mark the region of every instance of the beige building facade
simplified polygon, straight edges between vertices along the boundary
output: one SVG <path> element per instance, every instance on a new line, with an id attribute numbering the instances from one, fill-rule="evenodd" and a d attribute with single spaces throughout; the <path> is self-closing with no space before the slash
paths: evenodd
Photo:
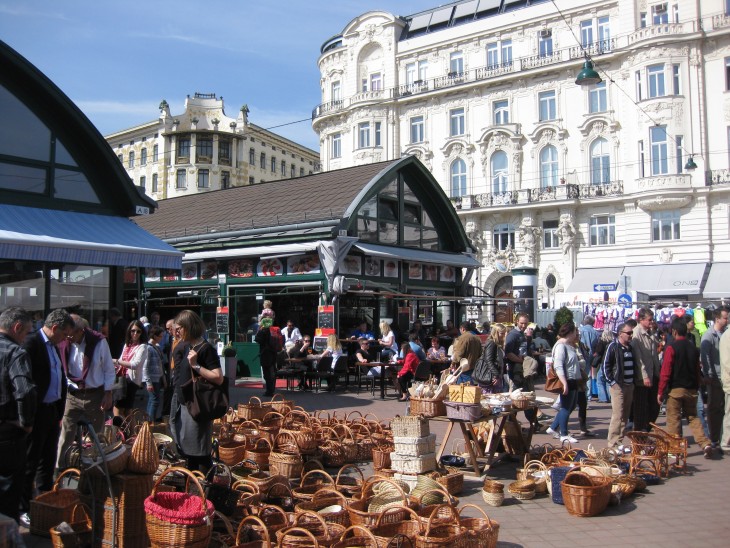
<path id="1" fill-rule="evenodd" d="M 107 141 L 136 185 L 143 189 L 147 195 L 157 200 L 250 184 L 310 175 L 319 170 L 319 156 L 317 152 L 251 123 L 248 118 L 249 110 L 246 105 L 242 106 L 235 119 L 226 115 L 223 98 L 212 94 L 197 93 L 186 98 L 184 112 L 175 115 L 171 114 L 169 104 L 164 99 L 160 104 L 159 119 L 106 136 Z"/>
<path id="2" fill-rule="evenodd" d="M 473 283 L 489 295 L 511 297 L 513 269 L 535 269 L 537 307 L 604 299 L 604 293 L 593 286 L 615 287 L 608 295 L 612 301 L 625 292 L 644 300 L 708 301 L 730 296 L 730 284 L 718 283 L 730 273 L 730 6 L 724 0 L 606 0 L 594 1 L 462 0 L 402 18 L 385 12 L 365 12 L 323 45 L 319 61 L 322 103 L 313 110 L 312 125 L 320 137 L 321 163 L 327 170 L 414 154 L 424 162 L 450 198 L 478 250 L 481 266 Z M 593 62 L 603 82 L 588 86 L 576 85 L 576 77 L 588 58 Z M 509 315 L 498 307 L 484 313 L 493 317 Z"/>

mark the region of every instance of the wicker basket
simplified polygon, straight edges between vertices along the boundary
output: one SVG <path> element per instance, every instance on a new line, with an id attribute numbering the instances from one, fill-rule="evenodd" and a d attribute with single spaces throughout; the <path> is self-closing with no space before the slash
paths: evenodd
<path id="1" fill-rule="evenodd" d="M 523 397 L 525 396 L 517 398 L 512 398 L 512 406 L 516 409 L 521 410 L 525 410 L 530 408 L 537 407 L 536 399 L 533 397 Z"/>
<path id="2" fill-rule="evenodd" d="M 234 548 L 272 548 L 270 532 L 265 523 L 258 516 L 252 515 L 244 517 L 239 525 L 236 535 Z M 256 536 L 256 539 L 244 540 L 244 535 L 249 536 Z M 256 526 L 255 528 L 251 524 Z"/>
<path id="3" fill-rule="evenodd" d="M 291 526 L 293 515 L 286 512 L 280 507 L 275 505 L 263 504 L 263 505 L 251 508 L 252 515 L 256 515 L 263 523 L 267 531 L 272 535 L 277 531 Z"/>
<path id="4" fill-rule="evenodd" d="M 259 398 L 255 397 L 251 397 L 247 404 L 239 403 L 237 409 L 237 415 L 239 419 L 244 421 L 257 420 L 262 420 L 266 414 L 266 413 L 270 411 L 270 406 L 264 406 Z"/>
<path id="5" fill-rule="evenodd" d="M 347 497 L 360 497 L 365 483 L 365 479 L 361 469 L 352 463 L 345 465 L 339 470 L 335 480 L 335 488 Z M 354 470 L 355 474 L 351 475 L 346 472 Z"/>
<path id="6" fill-rule="evenodd" d="M 374 536 L 366 527 L 356 525 L 348 527 L 337 542 L 331 546 L 333 548 L 380 548 Z"/>
<path id="7" fill-rule="evenodd" d="M 574 470 L 569 472 L 561 483 L 561 487 L 564 503 L 568 512 L 572 515 L 583 517 L 590 517 L 602 513 L 608 505 L 611 495 L 612 483 L 609 478 L 600 478 L 588 475 L 584 472 Z"/>
<path id="8" fill-rule="evenodd" d="M 309 511 L 306 511 L 297 513 L 294 519 L 293 525 L 295 529 L 300 527 L 305 529 L 312 534 L 320 546 L 328 547 L 338 541 L 340 537 L 345 531 L 346 527 L 337 523 L 331 522 L 327 522 L 317 513 Z M 294 535 L 290 533 L 291 529 L 277 531 L 276 534 L 280 548 L 308 548 L 311 546 L 310 539 L 302 537 L 298 534 Z"/>
<path id="9" fill-rule="evenodd" d="M 284 415 L 290 412 L 294 407 L 294 400 L 285 400 L 282 394 L 276 394 L 271 398 L 270 402 L 265 402 L 261 405 L 269 407 L 273 411 Z"/>
<path id="10" fill-rule="evenodd" d="M 269 468 L 272 475 L 281 475 L 288 478 L 295 478 L 301 475 L 303 464 L 302 455 L 272 451 L 269 456 Z"/>
<path id="11" fill-rule="evenodd" d="M 81 455 L 81 463 L 85 469 L 91 474 L 104 475 L 103 467 L 105 461 L 109 475 L 111 476 L 122 473 L 126 468 L 130 453 L 130 447 L 124 443 L 118 442 L 112 445 L 103 446 L 104 456 L 100 456 L 97 451 L 95 445 L 84 450 Z"/>
<path id="12" fill-rule="evenodd" d="M 444 505 L 435 508 L 428 519 L 424 531 L 416 535 L 415 540 L 415 548 L 471 548 L 471 544 L 469 532 L 460 524 L 459 516 L 457 511 L 448 505 Z M 443 515 L 446 510 L 452 512 L 452 520 L 448 523 L 444 523 Z"/>
<path id="13" fill-rule="evenodd" d="M 84 503 L 78 503 L 73 508 L 71 514 L 71 518 L 68 524 L 73 532 L 60 532 L 57 527 L 53 527 L 49 530 L 53 548 L 83 548 L 91 545 L 92 539 L 92 522 L 90 517 L 91 511 Z"/>
<path id="14" fill-rule="evenodd" d="M 134 473 L 145 474 L 154 474 L 158 467 L 159 463 L 159 454 L 155 440 L 149 428 L 149 422 L 144 422 L 141 427 L 132 447 L 127 463 L 127 470 Z"/>
<path id="15" fill-rule="evenodd" d="M 294 510 L 298 512 L 305 511 L 317 512 L 325 521 L 339 524 L 348 527 L 350 523 L 347 507 L 349 503 L 348 499 L 341 493 L 331 488 L 325 487 L 315 493 L 311 500 L 297 503 Z"/>
<path id="16" fill-rule="evenodd" d="M 471 404 L 480 403 L 482 396 L 482 392 L 479 387 L 462 384 L 458 385 L 449 385 L 448 390 L 448 401 Z"/>
<path id="17" fill-rule="evenodd" d="M 432 473 L 432 477 L 442 486 L 443 486 L 450 495 L 458 495 L 463 490 L 464 482 L 464 473 L 457 470 L 452 471 L 450 470 L 442 471 L 444 470 L 438 470 Z"/>
<path id="18" fill-rule="evenodd" d="M 502 505 L 504 501 L 505 497 L 504 493 L 498 493 L 482 490 L 482 497 L 485 503 L 490 506 L 495 507 L 503 506 Z"/>
<path id="19" fill-rule="evenodd" d="M 479 404 L 469 404 L 457 402 L 447 401 L 445 402 L 446 410 L 446 416 L 452 420 L 475 421 L 482 417 L 482 406 Z"/>
<path id="20" fill-rule="evenodd" d="M 417 457 L 409 456 L 402 456 L 395 452 L 391 453 L 391 465 L 393 469 L 399 472 L 420 474 L 426 472 L 432 471 L 436 469 L 436 458 L 435 453 L 429 453 Z"/>
<path id="21" fill-rule="evenodd" d="M 395 452 L 402 456 L 412 456 L 416 457 L 430 453 L 434 453 L 436 449 L 436 434 L 432 434 L 422 437 L 406 437 L 394 436 L 394 452 Z"/>
<path id="22" fill-rule="evenodd" d="M 380 445 L 372 448 L 372 455 L 373 467 L 376 471 L 391 468 L 391 464 L 390 453 L 394 451 L 394 446 L 388 445 Z"/>
<path id="23" fill-rule="evenodd" d="M 299 527 L 290 527 L 276 533 L 279 536 L 278 541 L 277 548 L 318 548 L 322 546 L 314 535 L 306 529 Z"/>
<path id="24" fill-rule="evenodd" d="M 212 523 L 211 518 L 213 510 L 212 504 L 206 500 L 202 487 L 196 477 L 185 469 L 175 467 L 165 471 L 157 481 L 152 490 L 152 494 L 145 501 L 147 531 L 151 546 L 155 548 L 168 548 L 172 546 L 184 546 L 188 548 L 203 548 L 208 546 L 212 531 Z M 199 493 L 199 497 L 195 497 L 186 493 L 157 493 L 158 489 L 165 475 L 174 472 L 182 472 L 189 476 Z M 187 499 L 194 501 L 200 500 L 201 510 L 198 514 L 204 517 L 169 517 L 176 512 L 173 509 L 165 519 L 154 510 L 154 505 L 167 506 L 171 508 L 178 507 Z M 190 523 L 172 523 L 172 518 L 176 521 L 187 521 Z M 176 495 L 175 501 L 172 503 L 172 495 Z M 169 497 L 169 504 L 164 504 Z"/>
<path id="25" fill-rule="evenodd" d="M 469 546 L 473 548 L 496 548 L 498 539 L 500 524 L 496 520 L 491 520 L 481 508 L 474 504 L 464 504 L 459 512 L 459 517 L 462 526 L 470 532 L 470 542 Z M 466 517 L 462 515 L 463 510 L 467 508 L 472 508 L 481 514 L 481 517 Z"/>
<path id="26" fill-rule="evenodd" d="M 543 495 L 548 493 L 548 480 L 547 467 L 542 462 L 535 460 L 526 463 L 523 469 L 518 469 L 517 474 L 517 480 L 533 480 L 535 483 L 535 490 L 537 495 Z"/>
<path id="27" fill-rule="evenodd" d="M 410 414 L 416 416 L 421 415 L 428 418 L 442 416 L 446 416 L 446 408 L 443 399 L 431 399 L 412 397 L 410 399 Z"/>
<path id="28" fill-rule="evenodd" d="M 378 548 L 387 548 L 393 538 L 401 535 L 409 539 L 414 539 L 416 535 L 422 532 L 422 525 L 418 515 L 414 511 L 409 508 L 390 508 L 382 512 L 371 529 L 371 531 L 376 540 Z M 406 518 L 400 521 L 395 521 L 390 520 L 388 514 L 391 513 L 402 515 L 405 510 Z"/>
<path id="29" fill-rule="evenodd" d="M 252 447 L 245 449 L 244 458 L 246 460 L 255 462 L 261 470 L 268 471 L 269 463 L 269 456 L 271 452 L 271 444 L 265 439 L 261 438 L 256 440 Z"/>
<path id="30" fill-rule="evenodd" d="M 218 447 L 218 456 L 220 461 L 227 465 L 232 467 L 244 460 L 245 460 L 246 448 L 246 441 L 230 441 L 226 442 L 220 443 Z"/>
<path id="31" fill-rule="evenodd" d="M 30 530 L 32 534 L 48 538 L 50 534 L 50 529 L 64 521 L 71 522 L 75 506 L 80 502 L 80 493 L 77 489 L 60 488 L 60 482 L 64 477 L 73 474 L 80 476 L 81 472 L 74 468 L 69 468 L 58 476 L 51 491 L 41 494 L 34 499 L 30 501 Z"/>
<path id="32" fill-rule="evenodd" d="M 530 500 L 534 498 L 536 493 L 535 486 L 535 482 L 532 480 L 517 480 L 508 486 L 509 493 L 515 498 L 519 500 Z"/>
<path id="33" fill-rule="evenodd" d="M 361 498 L 357 500 L 352 501 L 348 507 L 350 522 L 354 525 L 360 525 L 371 527 L 375 525 L 381 513 L 386 508 L 371 508 L 371 503 L 375 496 L 375 487 L 381 483 L 386 483 L 390 485 L 388 493 L 395 493 L 400 506 L 404 507 L 409 506 L 408 498 L 401 488 L 396 483 L 389 479 L 377 477 L 367 481 L 363 488 Z M 395 511 L 389 512 L 387 522 L 394 523 L 401 521 L 406 518 L 407 512 L 404 508 L 401 512 Z M 394 503 L 394 497 L 388 497 L 391 507 Z"/>
<path id="34" fill-rule="evenodd" d="M 311 501 L 316 493 L 321 489 L 325 487 L 335 489 L 335 483 L 333 478 L 328 473 L 323 470 L 311 470 L 302 475 L 299 487 L 293 488 L 292 493 L 295 499 L 299 501 Z"/>
<path id="35" fill-rule="evenodd" d="M 391 424 L 392 432 L 394 437 L 401 437 L 418 438 L 430 435 L 429 422 L 427 418 L 423 416 L 410 415 L 408 416 L 397 416 L 391 420 Z"/>
<path id="36" fill-rule="evenodd" d="M 483 491 L 493 493 L 504 493 L 504 489 L 505 487 L 503 483 L 498 481 L 485 478 L 483 485 Z"/>

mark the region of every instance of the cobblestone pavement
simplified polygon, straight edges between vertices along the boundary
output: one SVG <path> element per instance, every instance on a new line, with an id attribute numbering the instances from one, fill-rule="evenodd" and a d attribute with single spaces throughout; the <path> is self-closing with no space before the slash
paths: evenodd
<path id="1" fill-rule="evenodd" d="M 464 490 L 459 496 L 461 503 L 473 503 L 484 509 L 490 517 L 500 522 L 499 547 L 564 547 L 570 543 L 585 547 L 616 545 L 623 547 L 642 546 L 682 547 L 697 546 L 728 546 L 728 528 L 726 505 L 730 492 L 728 473 L 729 456 L 705 460 L 697 446 L 693 444 L 689 448 L 688 473 L 684 475 L 673 474 L 659 485 L 650 487 L 643 493 L 622 501 L 619 506 L 610 507 L 602 515 L 590 518 L 580 518 L 569 515 L 564 506 L 554 504 L 549 496 L 538 497 L 530 501 L 519 501 L 508 496 L 501 508 L 486 507 L 481 496 L 482 478 L 466 477 Z M 280 391 L 284 396 L 309 411 L 320 409 L 342 412 L 358 411 L 363 414 L 372 413 L 383 419 L 406 413 L 406 404 L 398 402 L 392 397 L 383 401 L 364 390 L 360 394 L 339 389 L 336 393 L 320 392 Z M 597 435 L 589 441 L 596 447 L 604 447 L 611 405 L 593 403 L 588 415 L 589 426 Z M 515 472 L 520 463 L 516 461 L 503 461 L 490 468 L 487 476 L 507 483 L 515 480 Z M 263 390 L 259 388 L 234 388 L 232 392 L 232 405 L 247 401 L 250 396 L 261 397 Z M 50 541 L 33 536 L 21 528 L 27 547 L 51 547 Z M 446 423 L 431 421 L 431 428 L 440 444 L 445 432 Z M 542 444 L 556 441 L 546 434 L 536 434 L 532 442 Z M 577 431 L 577 410 L 571 418 L 570 427 Z M 581 440 L 575 447 L 587 447 L 589 442 Z M 466 515 L 477 515 L 467 508 Z M 659 417 L 659 424 L 664 425 L 664 417 Z M 547 414 L 555 414 L 551 409 L 546 409 Z M 368 466 L 366 476 L 372 471 Z"/>

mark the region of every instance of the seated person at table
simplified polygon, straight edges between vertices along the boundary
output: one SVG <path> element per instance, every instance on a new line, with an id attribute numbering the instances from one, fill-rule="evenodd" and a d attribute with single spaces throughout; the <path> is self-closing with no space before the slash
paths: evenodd
<path id="1" fill-rule="evenodd" d="M 330 356 L 332 357 L 332 368 L 334 369 L 335 363 L 339 357 L 343 355 L 343 350 L 338 338 L 336 334 L 330 334 L 327 338 L 327 347 L 320 355 L 316 356 L 319 359 Z"/>
<path id="2" fill-rule="evenodd" d="M 375 361 L 375 354 L 370 349 L 370 340 L 362 338 L 359 341 L 360 346 L 356 353 L 356 358 L 358 362 L 363 364 Z M 381 366 L 374 366 L 369 368 L 367 375 L 371 377 L 380 377 L 382 369 Z"/>
<path id="3" fill-rule="evenodd" d="M 443 335 L 448 336 L 454 338 L 459 336 L 459 331 L 454 324 L 453 320 L 446 320 L 446 325 L 443 332 Z"/>
<path id="4" fill-rule="evenodd" d="M 313 354 L 312 342 L 312 338 L 308 335 L 304 335 L 302 339 L 296 343 L 298 355 L 296 357 L 304 358 Z"/>
<path id="5" fill-rule="evenodd" d="M 398 401 L 407 401 L 409 398 L 408 389 L 408 385 L 413 378 L 420 361 L 407 342 L 402 345 L 402 351 L 405 356 L 405 358 L 403 366 L 397 375 L 398 386 L 401 396 Z"/>
<path id="6" fill-rule="evenodd" d="M 412 331 L 415 331 L 419 342 L 422 345 L 427 343 L 423 342 L 429 340 L 425 329 L 422 324 L 421 320 L 417 320 L 413 322 Z"/>
<path id="7" fill-rule="evenodd" d="M 295 326 L 293 320 L 288 320 L 285 328 L 281 329 L 281 332 L 284 337 L 284 343 L 292 342 L 296 342 L 302 339 L 302 336 L 299 329 Z"/>
<path id="8" fill-rule="evenodd" d="M 358 340 L 362 338 L 371 339 L 375 339 L 375 338 L 372 332 L 368 330 L 368 325 L 366 321 L 362 320 L 356 329 L 352 332 L 351 339 L 355 339 Z"/>
<path id="9" fill-rule="evenodd" d="M 438 337 L 431 337 L 431 345 L 427 352 L 427 360 L 444 360 L 446 356 L 446 352 L 443 346 L 440 345 Z"/>
<path id="10" fill-rule="evenodd" d="M 389 360 L 394 355 L 398 354 L 398 348 L 394 331 L 391 330 L 390 324 L 386 321 L 380 321 L 380 327 L 382 338 L 378 340 L 378 343 L 382 345 L 381 355 L 384 361 Z"/>
<path id="11" fill-rule="evenodd" d="M 413 330 L 409 331 L 408 343 L 412 351 L 417 355 L 420 360 L 427 360 L 426 354 L 418 339 L 417 332 Z M 401 351 L 399 358 L 404 359 L 405 357 Z"/>

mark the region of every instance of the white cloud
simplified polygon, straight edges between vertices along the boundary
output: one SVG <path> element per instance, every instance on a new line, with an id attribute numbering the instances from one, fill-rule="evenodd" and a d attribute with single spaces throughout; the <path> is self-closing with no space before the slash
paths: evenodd
<path id="1" fill-rule="evenodd" d="M 156 114 L 159 101 L 149 101 L 127 102 L 104 100 L 82 100 L 80 101 L 75 101 L 78 107 L 89 116 L 99 114 L 132 114 L 141 116 L 145 119 L 149 118 L 151 113 Z"/>
<path id="2" fill-rule="evenodd" d="M 22 17 L 43 18 L 68 21 L 69 19 L 61 13 L 55 12 L 51 12 L 29 9 L 25 6 L 19 5 L 0 4 L 0 13 L 12 16 Z"/>

